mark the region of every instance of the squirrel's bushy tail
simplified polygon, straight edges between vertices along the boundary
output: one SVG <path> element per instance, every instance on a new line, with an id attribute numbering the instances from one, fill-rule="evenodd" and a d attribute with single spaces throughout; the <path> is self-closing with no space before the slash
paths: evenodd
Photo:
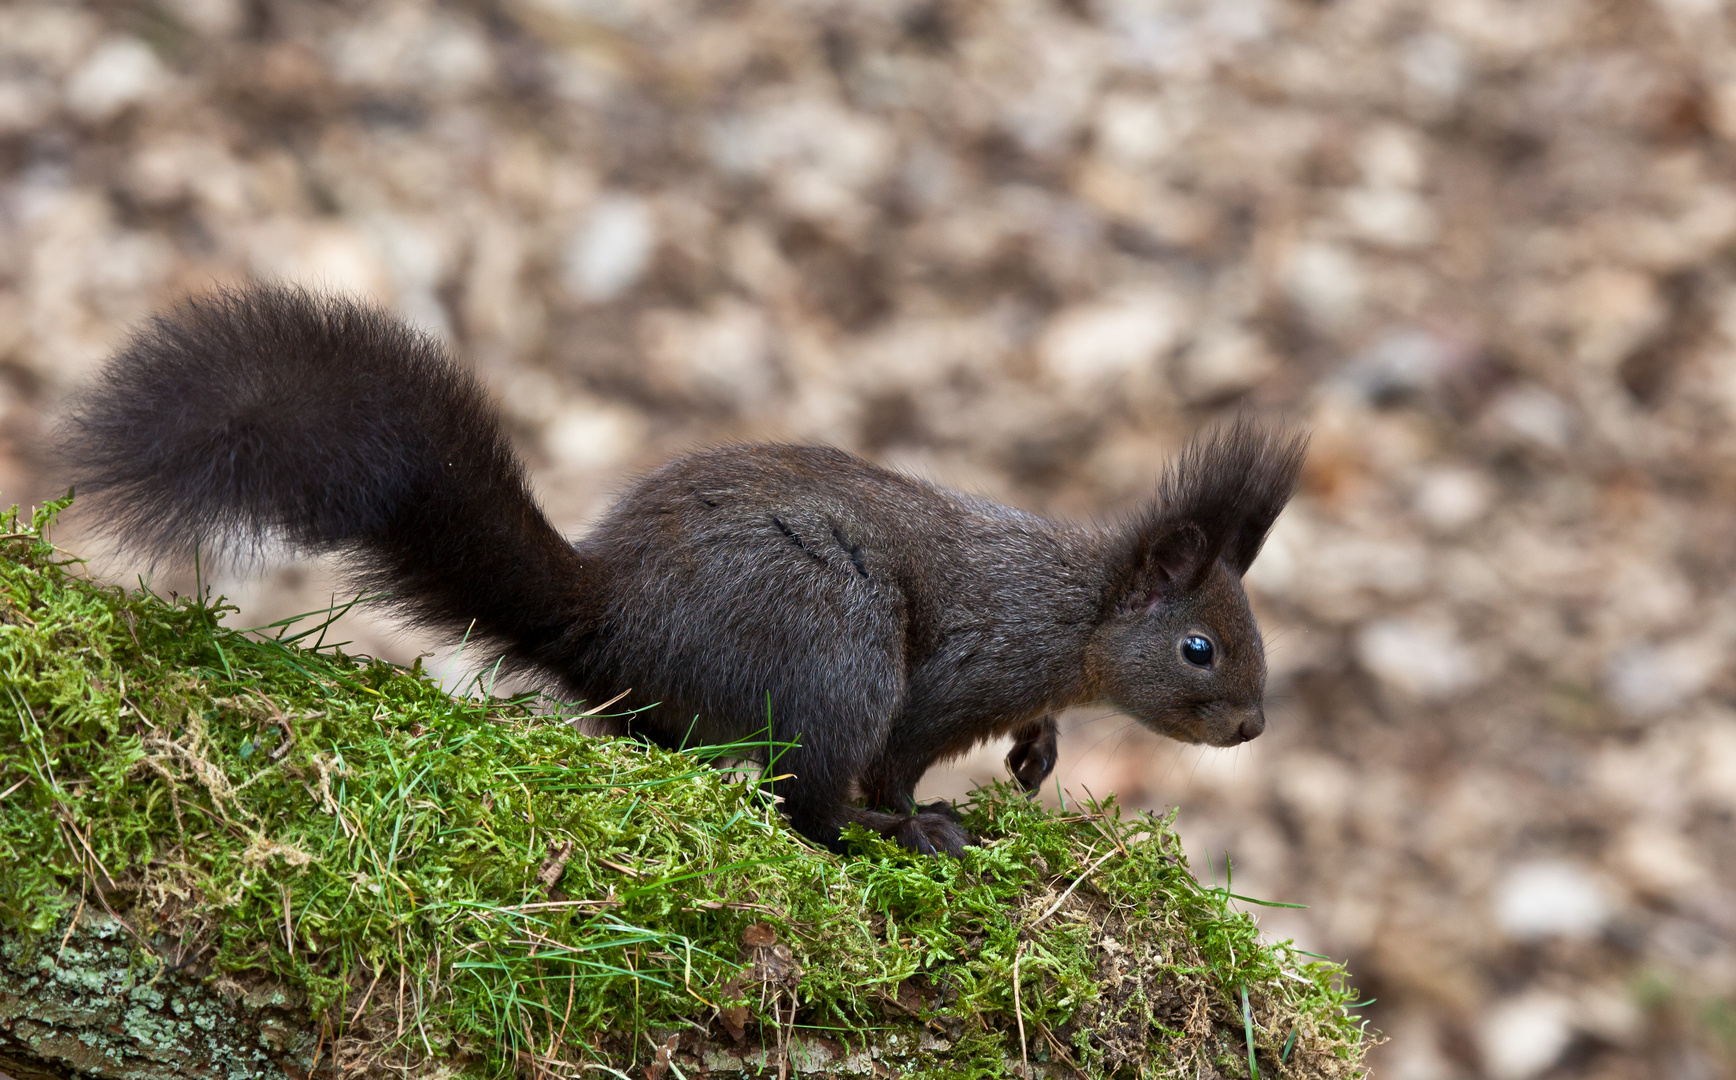
<path id="1" fill-rule="evenodd" d="M 160 556 L 241 551 L 271 537 L 298 548 L 341 553 L 359 586 L 384 592 L 416 619 L 457 634 L 469 630 L 533 664 L 574 621 L 579 604 L 581 561 L 537 507 L 516 456 L 482 387 L 431 339 L 371 306 L 291 288 L 256 286 L 195 299 L 152 322 L 115 357 L 65 421 L 60 446 L 79 493 L 99 501 L 107 527 L 130 547 Z"/>

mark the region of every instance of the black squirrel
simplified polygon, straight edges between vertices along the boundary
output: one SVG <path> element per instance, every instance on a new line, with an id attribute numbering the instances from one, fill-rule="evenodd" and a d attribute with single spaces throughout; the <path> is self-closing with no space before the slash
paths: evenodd
<path id="1" fill-rule="evenodd" d="M 383 591 L 413 621 L 490 644 L 511 664 L 552 676 L 569 695 L 599 702 L 626 690 L 633 732 L 663 745 L 730 742 L 763 732 L 794 745 L 779 761 L 773 789 L 799 833 L 838 850 L 842 825 L 855 821 L 918 851 L 959 853 L 971 839 L 947 804 L 914 806 L 914 786 L 930 765 L 1004 733 L 1016 736 L 1009 769 L 1031 791 L 1056 763 L 1055 711 L 1085 701 L 1108 700 L 1160 733 L 1187 742 L 1234 746 L 1263 731 L 1264 649 L 1240 581 L 1292 491 L 1304 452 L 1304 438 L 1239 421 L 1191 443 L 1171 466 L 1150 505 L 1118 526 L 1082 528 L 942 489 L 824 446 L 742 445 L 697 452 L 656 469 L 634 484 L 588 536 L 570 543 L 547 522 L 484 389 L 433 340 L 370 306 L 286 287 L 254 286 L 192 300 L 151 322 L 115 357 L 66 418 L 61 445 L 80 493 L 99 499 L 111 530 L 132 548 L 166 556 L 279 539 L 298 549 L 338 552 L 360 588 Z"/>

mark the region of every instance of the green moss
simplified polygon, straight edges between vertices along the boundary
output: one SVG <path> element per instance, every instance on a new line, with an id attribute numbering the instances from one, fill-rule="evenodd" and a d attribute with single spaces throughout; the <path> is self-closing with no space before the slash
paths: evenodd
<path id="1" fill-rule="evenodd" d="M 0 915 L 0 929 L 50 948 L 78 906 L 112 908 L 131 930 L 133 966 L 146 977 L 172 967 L 294 1001 L 335 1040 L 340 1063 L 450 1064 L 474 1076 L 506 1076 L 536 1059 L 628 1069 L 667 1043 L 691 1061 L 791 1063 L 844 1072 L 878 1057 L 912 1073 L 1000 1077 L 1023 1056 L 1039 1067 L 1102 1076 L 1192 1075 L 1203 1062 L 1232 1077 L 1249 1075 L 1248 1034 L 1264 1075 L 1355 1076 L 1367 1042 L 1338 967 L 1260 941 L 1253 920 L 1192 877 L 1167 819 L 1121 816 L 1113 802 L 1051 813 L 1004 787 L 982 790 L 963 811 L 982 843 L 960 860 L 917 857 L 864 833 L 848 859 L 813 849 L 788 829 L 745 776 L 716 766 L 740 747 L 675 754 L 628 741 L 587 737 L 523 699 L 451 698 L 415 669 L 303 647 L 325 625 L 243 634 L 220 626 L 223 604 L 106 589 L 73 575 L 39 535 L 63 503 L 50 505 L 23 528 L 16 514 L 0 519 Z M 572 851 L 553 890 L 540 876 L 569 844 Z M 139 1038 L 173 1038 L 146 1009 Z"/>

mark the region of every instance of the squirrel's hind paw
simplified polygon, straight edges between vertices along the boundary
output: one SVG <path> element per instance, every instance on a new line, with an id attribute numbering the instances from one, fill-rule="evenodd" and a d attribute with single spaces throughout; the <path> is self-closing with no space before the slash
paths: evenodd
<path id="1" fill-rule="evenodd" d="M 975 839 L 951 816 L 926 810 L 906 817 L 883 833 L 909 850 L 925 855 L 946 854 L 956 857 L 962 856 L 964 847 L 975 844 Z"/>
<path id="2" fill-rule="evenodd" d="M 916 807 L 916 814 L 936 814 L 956 823 L 963 821 L 961 816 L 952 803 L 945 800 L 939 800 Z"/>

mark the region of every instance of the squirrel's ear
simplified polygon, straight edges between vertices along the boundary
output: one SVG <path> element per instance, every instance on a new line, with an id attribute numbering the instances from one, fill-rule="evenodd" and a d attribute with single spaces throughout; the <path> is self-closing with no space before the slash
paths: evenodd
<path id="1" fill-rule="evenodd" d="M 1135 607 L 1145 608 L 1163 597 L 1180 595 L 1199 588 L 1219 554 L 1204 530 L 1196 522 L 1186 521 L 1140 537 L 1134 557 L 1135 562 L 1130 591 Z"/>
<path id="2" fill-rule="evenodd" d="M 1213 563 L 1220 559 L 1238 576 L 1244 574 L 1257 555 L 1269 531 L 1293 491 L 1303 460 L 1307 437 L 1293 431 L 1264 428 L 1245 418 L 1197 437 L 1183 450 L 1161 483 L 1157 499 L 1134 524 L 1133 586 L 1152 595 L 1198 587 Z"/>

